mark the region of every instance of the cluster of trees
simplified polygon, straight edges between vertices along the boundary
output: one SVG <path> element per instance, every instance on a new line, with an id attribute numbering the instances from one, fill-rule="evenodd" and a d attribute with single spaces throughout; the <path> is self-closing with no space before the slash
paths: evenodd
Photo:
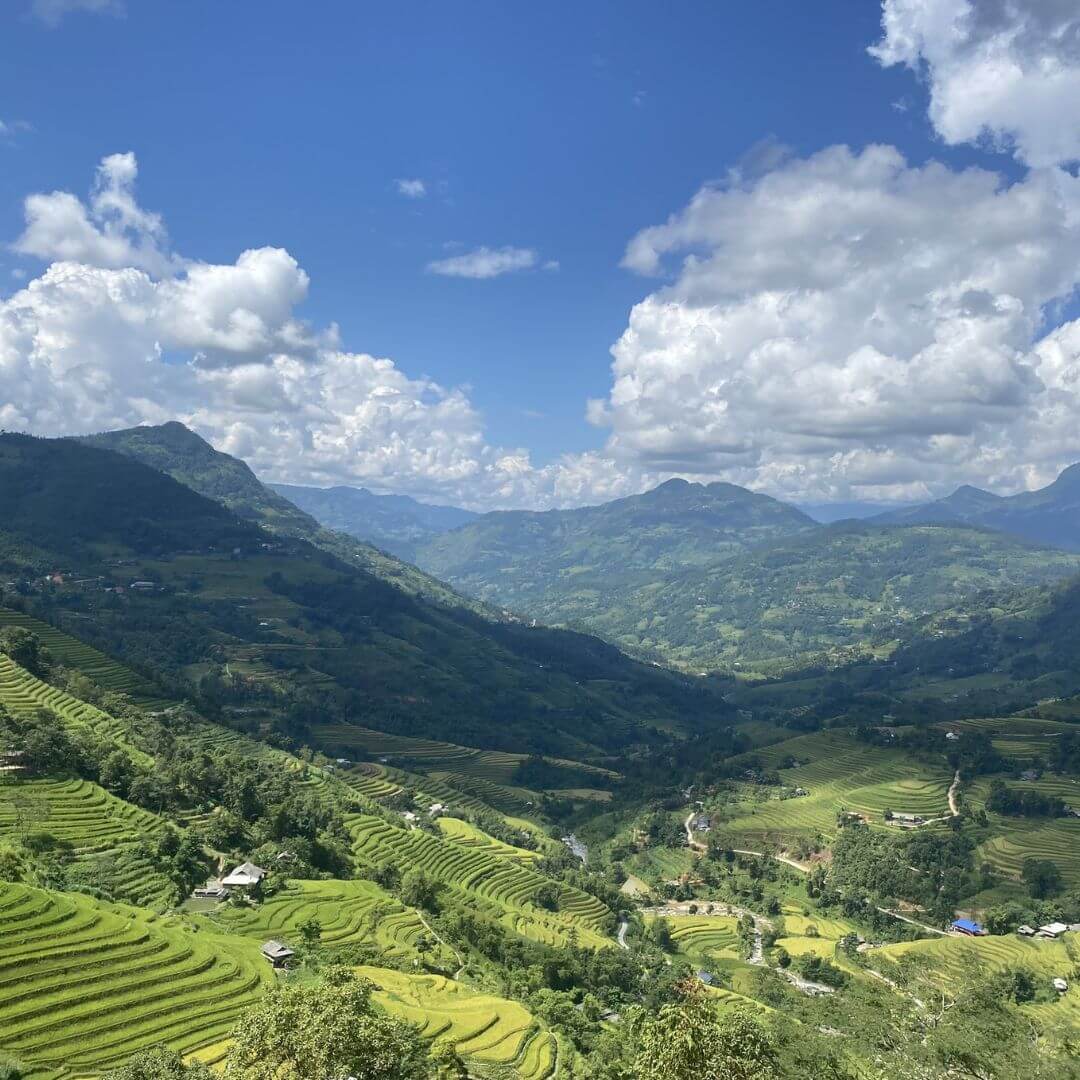
<path id="1" fill-rule="evenodd" d="M 1008 787 L 1002 780 L 998 779 L 991 782 L 985 808 L 994 812 L 1005 815 L 1043 818 L 1063 816 L 1066 812 L 1065 802 L 1060 798 L 1029 789 L 1016 789 Z"/>

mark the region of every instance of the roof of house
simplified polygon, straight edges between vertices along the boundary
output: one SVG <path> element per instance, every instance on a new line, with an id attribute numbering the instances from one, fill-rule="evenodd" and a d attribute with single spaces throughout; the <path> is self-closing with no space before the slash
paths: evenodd
<path id="1" fill-rule="evenodd" d="M 1057 935 L 1064 933 L 1069 929 L 1068 925 L 1060 922 L 1053 922 L 1043 925 L 1038 929 L 1042 932 L 1051 933 Z"/>
<path id="2" fill-rule="evenodd" d="M 224 885 L 240 885 L 256 883 L 260 881 L 267 875 L 268 871 L 248 861 L 238 866 L 221 880 Z"/>
<path id="3" fill-rule="evenodd" d="M 976 934 L 983 934 L 983 927 L 979 923 L 969 919 L 958 919 L 953 921 L 952 926 L 956 929 Z"/>
<path id="4" fill-rule="evenodd" d="M 262 945 L 261 952 L 267 957 L 271 959 L 286 959 L 294 955 L 294 951 L 283 943 L 277 940 L 270 940 Z"/>

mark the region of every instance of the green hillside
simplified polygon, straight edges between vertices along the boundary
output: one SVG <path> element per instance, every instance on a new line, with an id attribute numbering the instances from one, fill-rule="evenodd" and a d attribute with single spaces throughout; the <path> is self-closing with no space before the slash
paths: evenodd
<path id="1" fill-rule="evenodd" d="M 776 674 L 823 662 L 835 665 L 886 653 L 928 616 L 945 609 L 981 607 L 987 592 L 1043 585 L 1080 570 L 1078 557 L 963 524 L 898 527 L 850 523 L 819 527 L 792 507 L 729 485 L 694 485 L 673 481 L 645 495 L 583 510 L 486 515 L 477 522 L 428 541 L 420 551 L 420 564 L 475 595 L 553 625 L 570 626 L 596 634 L 628 651 L 694 671 L 720 670 Z"/>
<path id="2" fill-rule="evenodd" d="M 241 518 L 252 521 L 281 536 L 305 540 L 345 561 L 410 593 L 452 607 L 467 607 L 482 613 L 483 607 L 400 559 L 348 534 L 352 530 L 336 531 L 335 524 L 325 528 L 315 518 L 257 479 L 245 462 L 217 450 L 183 424 L 173 421 L 157 426 L 150 425 L 80 437 L 79 443 L 106 449 L 131 458 L 168 475 L 194 491 L 228 508 Z"/>
<path id="3" fill-rule="evenodd" d="M 380 495 L 363 488 L 340 486 L 325 488 L 271 483 L 270 488 L 314 517 L 325 528 L 346 533 L 414 563 L 418 544 L 475 520 L 480 515 L 456 507 L 426 504 L 403 495 Z"/>
<path id="4" fill-rule="evenodd" d="M 1080 465 L 1073 465 L 1063 471 L 1053 483 L 1041 489 L 1002 496 L 966 485 L 944 498 L 931 503 L 882 515 L 878 520 L 893 523 L 950 522 L 970 524 L 1003 531 L 1038 543 L 1047 544 L 1070 550 L 1080 550 Z"/>

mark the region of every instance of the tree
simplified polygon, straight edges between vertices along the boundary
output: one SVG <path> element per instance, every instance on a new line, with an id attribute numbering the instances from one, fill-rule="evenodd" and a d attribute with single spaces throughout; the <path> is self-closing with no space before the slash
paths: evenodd
<path id="1" fill-rule="evenodd" d="M 194 1062 L 189 1065 L 185 1064 L 179 1053 L 163 1046 L 155 1046 L 135 1053 L 124 1065 L 103 1074 L 102 1080 L 215 1080 L 215 1074 L 208 1066 L 200 1062 Z"/>
<path id="2" fill-rule="evenodd" d="M 50 664 L 50 657 L 48 652 L 42 645 L 36 634 L 22 627 L 11 626 L 0 630 L 0 652 L 5 653 L 13 661 L 37 677 L 43 677 L 48 671 Z"/>
<path id="3" fill-rule="evenodd" d="M 729 1009 L 720 1014 L 696 982 L 687 980 L 676 987 L 680 1000 L 661 1007 L 658 1013 L 638 1022 L 639 1047 L 635 1061 L 634 1076 L 639 1080 L 773 1080 L 777 1077 L 775 1049 L 765 1029 L 753 1016 L 741 1009 Z"/>
<path id="4" fill-rule="evenodd" d="M 431 1076 L 430 1065 L 415 1029 L 375 1012 L 370 999 L 372 984 L 341 968 L 333 968 L 319 985 L 274 987 L 262 1001 L 246 1013 L 232 1033 L 233 1044 L 225 1064 L 228 1080 L 341 1080 L 344 1076 L 362 1080 L 422 1080 Z"/>
<path id="5" fill-rule="evenodd" d="M 1051 860 L 1028 858 L 1024 860 L 1022 871 L 1022 880 L 1027 886 L 1032 897 L 1042 899 L 1052 896 L 1059 892 L 1063 883 L 1062 874 L 1056 863 Z"/>

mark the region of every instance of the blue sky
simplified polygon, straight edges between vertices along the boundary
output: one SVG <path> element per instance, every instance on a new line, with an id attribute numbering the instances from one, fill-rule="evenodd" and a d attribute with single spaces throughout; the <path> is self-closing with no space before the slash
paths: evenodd
<path id="1" fill-rule="evenodd" d="M 677 262 L 650 278 L 618 265 L 632 237 L 682 211 L 697 190 L 742 165 L 752 175 L 762 141 L 784 144 L 798 161 L 835 144 L 895 146 L 911 166 L 935 158 L 955 171 L 978 164 L 1019 182 L 1028 166 L 1014 156 L 942 137 L 927 115 L 928 86 L 904 66 L 883 67 L 866 49 L 881 36 L 881 9 L 873 3 L 684 3 L 669 9 L 638 2 L 533 5 L 498 3 L 299 4 L 268 0 L 257 5 L 39 0 L 35 18 L 30 0 L 13 0 L 0 18 L 0 119 L 9 129 L 0 146 L 0 236 L 13 243 L 23 230 L 25 196 L 60 189 L 84 198 L 100 159 L 131 150 L 138 160 L 137 203 L 163 215 L 173 250 L 208 263 L 231 264 L 244 248 L 286 248 L 311 278 L 310 289 L 296 313 L 319 328 L 337 322 L 343 348 L 389 357 L 412 378 L 427 376 L 445 387 L 463 387 L 491 446 L 528 448 L 534 467 L 605 445 L 606 432 L 584 418 L 587 398 L 604 399 L 612 387 L 610 348 L 626 329 L 630 308 L 679 275 Z M 535 267 L 487 279 L 442 276 L 427 265 L 483 246 L 535 251 Z M 48 261 L 8 249 L 1 257 L 8 295 Z M 423 198 L 401 194 L 401 179 L 423 181 Z"/>

